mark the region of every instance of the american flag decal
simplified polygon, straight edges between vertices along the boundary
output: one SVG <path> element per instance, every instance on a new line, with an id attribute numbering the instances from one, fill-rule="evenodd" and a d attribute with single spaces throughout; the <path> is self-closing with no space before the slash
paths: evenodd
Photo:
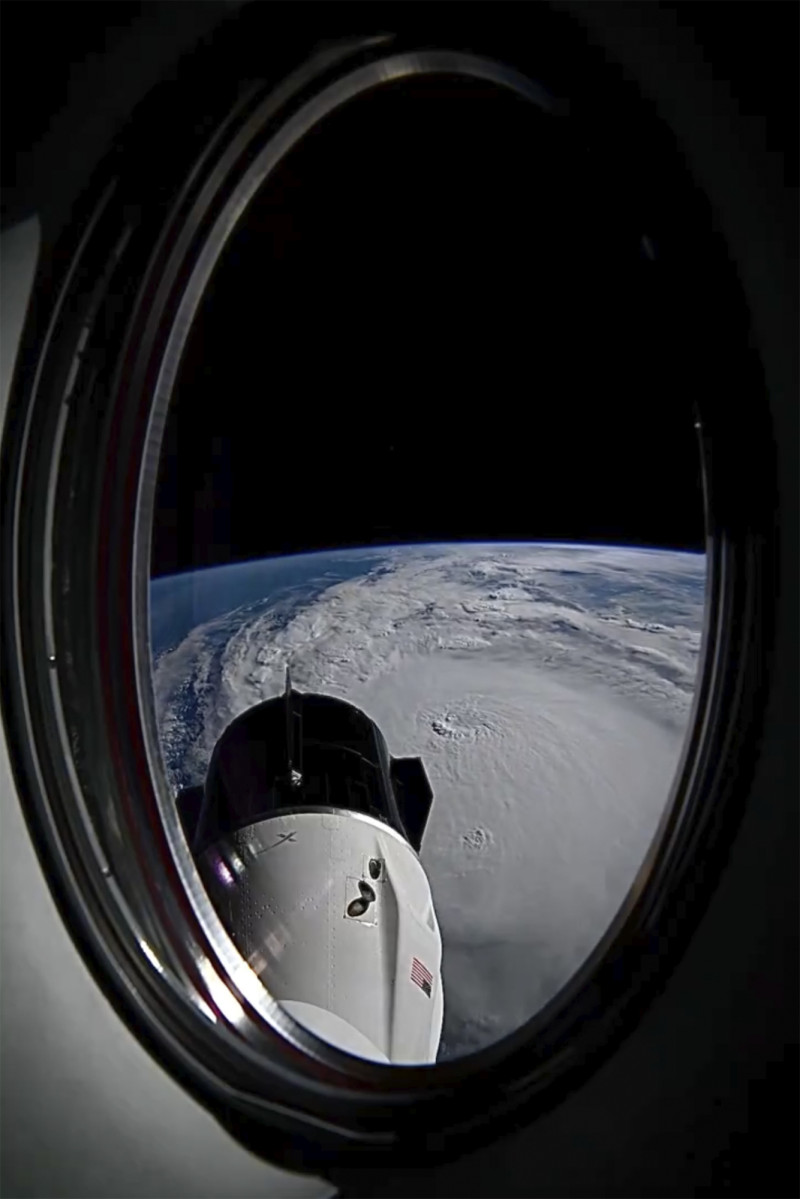
<path id="1" fill-rule="evenodd" d="M 411 980 L 422 989 L 427 996 L 431 998 L 432 988 L 432 974 L 415 956 L 412 960 L 411 975 Z"/>

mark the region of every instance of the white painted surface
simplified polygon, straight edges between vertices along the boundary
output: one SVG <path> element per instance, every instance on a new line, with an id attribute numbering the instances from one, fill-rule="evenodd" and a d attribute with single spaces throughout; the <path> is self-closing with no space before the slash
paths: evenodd
<path id="1" fill-rule="evenodd" d="M 365 1041 L 365 1056 L 406 1064 L 436 1061 L 442 1022 L 441 940 L 427 876 L 416 854 L 403 839 L 376 820 L 351 814 L 301 812 L 274 816 L 231 834 L 204 852 L 199 864 L 208 891 L 238 950 L 279 1002 L 298 1002 L 332 1014 L 327 1039 L 352 1053 L 359 1042 Z M 361 915 L 348 915 L 348 907 L 365 893 L 374 897 Z M 371 859 L 381 863 L 380 877 L 373 879 L 368 869 Z"/>

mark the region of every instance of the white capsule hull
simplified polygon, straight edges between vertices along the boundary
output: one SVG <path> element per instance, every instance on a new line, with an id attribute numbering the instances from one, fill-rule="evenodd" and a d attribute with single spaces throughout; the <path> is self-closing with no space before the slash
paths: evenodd
<path id="1" fill-rule="evenodd" d="M 400 835 L 380 821 L 358 813 L 332 809 L 284 812 L 231 834 L 202 854 L 199 863 L 209 894 L 242 956 L 292 1017 L 330 1043 L 358 1056 L 391 1063 L 418 1064 L 436 1060 L 442 1025 L 441 939 L 428 880 L 416 852 Z"/>

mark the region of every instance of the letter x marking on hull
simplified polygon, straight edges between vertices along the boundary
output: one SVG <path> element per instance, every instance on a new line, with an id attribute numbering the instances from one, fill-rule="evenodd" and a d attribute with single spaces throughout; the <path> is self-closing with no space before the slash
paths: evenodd
<path id="1" fill-rule="evenodd" d="M 265 847 L 261 852 L 264 853 L 280 845 L 288 843 L 296 843 L 296 830 L 286 833 L 279 834 L 278 839 L 270 845 Z"/>

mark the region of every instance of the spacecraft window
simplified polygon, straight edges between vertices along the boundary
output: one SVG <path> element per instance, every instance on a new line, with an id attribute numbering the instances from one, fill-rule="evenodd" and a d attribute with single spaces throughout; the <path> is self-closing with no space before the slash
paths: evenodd
<path id="1" fill-rule="evenodd" d="M 426 791 L 409 766 L 391 778 L 387 750 L 421 760 L 434 799 L 418 847 L 441 931 L 443 989 L 447 1000 L 438 1061 L 450 1061 L 501 1042 L 569 987 L 615 923 L 667 819 L 694 699 L 706 598 L 705 519 L 694 405 L 700 384 L 687 385 L 686 356 L 672 346 L 686 338 L 682 308 L 673 301 L 659 261 L 642 256 L 642 230 L 669 228 L 667 201 L 642 198 L 643 185 L 629 165 L 590 147 L 586 128 L 532 83 L 509 87 L 439 69 L 435 74 L 396 78 L 353 98 L 303 133 L 221 227 L 226 233 L 210 266 L 197 272 L 191 308 L 177 331 L 160 470 L 162 495 L 177 494 L 180 522 L 193 530 L 183 585 L 204 610 L 213 591 L 215 630 L 194 622 L 163 655 L 153 646 L 167 780 L 197 785 L 216 736 L 225 741 L 220 714 L 236 714 L 280 691 L 286 662 L 303 682 L 301 746 L 292 764 L 302 778 L 289 794 L 258 780 L 264 744 L 233 760 L 220 747 L 209 766 L 208 802 L 218 815 L 203 827 L 203 841 L 304 803 L 373 815 L 405 836 L 394 787 L 413 812 Z M 277 508 L 271 542 L 264 522 L 248 523 L 248 513 L 261 508 L 260 444 L 275 436 L 302 448 L 304 478 L 320 499 L 306 520 L 314 526 L 315 546 L 285 559 L 277 539 L 305 536 L 294 509 Z M 164 563 L 174 529 L 172 500 L 155 503 L 154 557 Z M 279 414 L 261 422 L 250 403 L 251 379 L 268 381 Z M 296 460 L 276 459 L 276 494 L 294 494 Z M 286 384 L 293 396 L 346 396 L 347 422 L 339 404 L 285 406 Z M 169 609 L 172 587 L 168 575 L 153 585 L 151 613 Z M 398 530 L 399 545 L 380 544 L 378 530 Z M 224 762 L 226 798 L 213 782 Z M 224 560 L 247 549 L 247 564 Z"/>
<path id="2" fill-rule="evenodd" d="M 543 1101 L 602 1056 L 664 981 L 720 872 L 758 732 L 759 681 L 771 608 L 771 439 L 746 305 L 713 215 L 657 118 L 600 59 L 582 60 L 592 85 L 552 50 L 560 35 L 536 5 L 549 37 L 502 38 L 485 56 L 396 35 L 322 45 L 292 66 L 263 63 L 264 37 L 237 40 L 230 73 L 203 66 L 148 99 L 90 185 L 52 262 L 52 289 L 31 320 L 14 409 L 22 416 L 4 445 L 4 717 L 45 871 L 97 978 L 156 1055 L 251 1144 L 323 1144 L 332 1153 L 410 1154 L 435 1141 L 467 1144 L 482 1120 L 499 1132 L 519 1104 Z M 442 933 L 445 1038 L 420 1041 L 427 1064 L 393 1068 L 344 1053 L 286 1014 L 261 976 L 291 954 L 290 914 L 312 912 L 317 887 L 331 897 L 330 945 L 407 954 L 373 972 L 428 1014 L 441 996 L 430 947 Z M 282 896 L 267 934 L 244 954 L 230 934 L 236 881 L 247 869 L 245 837 L 218 863 L 225 897 L 213 903 L 179 818 L 178 793 L 205 787 L 205 836 L 280 810 L 296 774 L 323 806 L 360 805 L 359 842 L 345 871 L 318 852 L 305 893 Z M 265 739 L 243 733 L 234 760 L 211 759 L 240 716 L 280 693 L 287 657 L 298 659 L 308 691 L 348 698 L 384 729 L 399 792 L 426 797 L 422 760 L 435 797 L 418 856 L 402 839 L 382 736 L 341 717 L 339 751 L 321 749 L 310 706 L 303 761 L 271 759 Z M 286 828 L 262 860 L 295 889 L 298 840 Z M 367 918 L 348 924 L 345 910 L 382 858 Z M 390 1011 L 369 993 L 363 1016 L 387 1032 Z"/>

